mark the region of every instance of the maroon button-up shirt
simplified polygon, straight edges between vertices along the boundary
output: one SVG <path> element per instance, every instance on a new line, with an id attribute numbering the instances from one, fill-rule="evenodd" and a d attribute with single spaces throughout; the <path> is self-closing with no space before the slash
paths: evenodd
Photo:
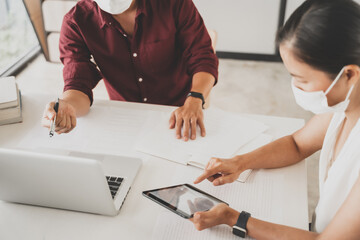
<path id="1" fill-rule="evenodd" d="M 64 17 L 60 39 L 60 58 L 64 65 L 63 74 L 65 83 L 64 92 L 71 89 L 81 91 L 88 95 L 92 104 L 93 98 L 92 90 L 102 78 L 105 83 L 110 99 L 114 100 L 127 101 L 179 106 L 183 105 L 187 95 L 191 88 L 193 74 L 200 72 L 207 72 L 211 74 L 217 79 L 218 75 L 218 60 L 211 46 L 211 40 L 203 21 L 192 0 L 138 0 L 138 7 L 133 37 L 128 37 L 120 25 L 109 13 L 102 11 L 93 0 L 82 0 Z"/>

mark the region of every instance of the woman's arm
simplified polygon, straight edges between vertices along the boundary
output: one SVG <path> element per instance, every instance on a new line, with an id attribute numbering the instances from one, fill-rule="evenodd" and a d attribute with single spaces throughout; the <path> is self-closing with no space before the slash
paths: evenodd
<path id="1" fill-rule="evenodd" d="M 279 139 L 256 150 L 247 154 L 237 156 L 231 159 L 223 159 L 213 158 L 208 164 L 203 174 L 196 179 L 194 183 L 196 184 L 206 179 L 210 180 L 215 185 L 221 185 L 226 183 L 230 183 L 236 180 L 243 171 L 247 169 L 264 169 L 279 168 L 295 164 L 321 149 L 326 133 L 328 127 L 332 118 L 332 114 L 325 114 L 323 115 L 316 115 L 301 129 L 293 134 Z"/>
<path id="2" fill-rule="evenodd" d="M 326 229 L 320 234 L 282 225 L 262 221 L 255 218 L 249 218 L 247 225 L 247 231 L 249 236 L 256 239 L 261 240 L 310 240 L 314 239 L 325 240 L 336 240 L 340 239 L 355 240 L 360 239 L 360 176 L 352 189 L 346 200 Z M 240 214 L 240 213 L 224 204 L 219 204 L 209 211 L 205 212 L 197 212 L 191 220 L 197 229 L 201 230 L 221 224 L 226 224 L 231 227 L 235 225 Z"/>

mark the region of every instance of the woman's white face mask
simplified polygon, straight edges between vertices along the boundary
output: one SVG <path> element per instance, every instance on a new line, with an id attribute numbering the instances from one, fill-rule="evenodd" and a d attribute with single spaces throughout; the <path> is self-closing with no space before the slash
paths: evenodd
<path id="1" fill-rule="evenodd" d="M 94 0 L 96 1 L 98 5 L 102 10 L 114 15 L 120 14 L 126 11 L 130 7 L 133 0 Z"/>
<path id="2" fill-rule="evenodd" d="M 353 90 L 354 84 L 349 90 L 345 100 L 333 106 L 328 106 L 328 101 L 326 95 L 330 92 L 333 87 L 339 80 L 344 72 L 344 67 L 330 86 L 325 92 L 321 91 L 311 92 L 306 92 L 298 88 L 294 84 L 294 78 L 291 82 L 293 92 L 297 103 L 300 106 L 304 109 L 312 112 L 315 114 L 330 113 L 341 112 L 345 112 L 350 102 L 349 98 Z"/>

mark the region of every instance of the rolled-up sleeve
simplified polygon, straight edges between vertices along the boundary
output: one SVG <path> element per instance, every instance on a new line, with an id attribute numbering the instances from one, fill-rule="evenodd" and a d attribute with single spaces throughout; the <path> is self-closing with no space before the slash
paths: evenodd
<path id="1" fill-rule="evenodd" d="M 176 0 L 175 9 L 175 13 L 177 29 L 177 38 L 182 48 L 183 54 L 187 61 L 187 68 L 188 74 L 192 76 L 199 72 L 206 72 L 212 74 L 216 80 L 215 84 L 217 83 L 218 77 L 218 60 L 211 43 L 211 39 L 201 16 L 195 6 L 192 0 Z"/>
<path id="2" fill-rule="evenodd" d="M 97 68 L 97 67 L 91 60 L 91 53 L 87 47 L 85 42 L 77 25 L 70 19 L 66 15 L 64 18 L 61 30 L 60 37 L 60 42 L 59 46 L 60 50 L 60 59 L 64 66 L 63 70 L 64 86 L 64 92 L 68 90 L 77 90 L 85 93 L 89 98 L 92 105 L 93 100 L 93 90 L 102 78 L 101 74 Z"/>

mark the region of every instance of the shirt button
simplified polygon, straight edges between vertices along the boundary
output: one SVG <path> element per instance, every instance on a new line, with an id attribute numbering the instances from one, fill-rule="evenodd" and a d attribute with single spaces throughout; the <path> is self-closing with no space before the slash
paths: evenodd
<path id="1" fill-rule="evenodd" d="M 138 80 L 140 83 L 143 82 L 143 78 L 139 78 Z"/>
<path id="2" fill-rule="evenodd" d="M 138 56 L 137 53 L 133 53 L 133 57 L 137 57 Z"/>
<path id="3" fill-rule="evenodd" d="M 125 37 L 127 37 L 127 35 L 125 34 L 122 35 Z"/>
<path id="4" fill-rule="evenodd" d="M 146 101 L 149 99 L 145 98 L 143 100 L 144 102 L 148 102 Z"/>
<path id="5" fill-rule="evenodd" d="M 112 22 L 109 22 L 109 25 L 112 25 Z"/>

